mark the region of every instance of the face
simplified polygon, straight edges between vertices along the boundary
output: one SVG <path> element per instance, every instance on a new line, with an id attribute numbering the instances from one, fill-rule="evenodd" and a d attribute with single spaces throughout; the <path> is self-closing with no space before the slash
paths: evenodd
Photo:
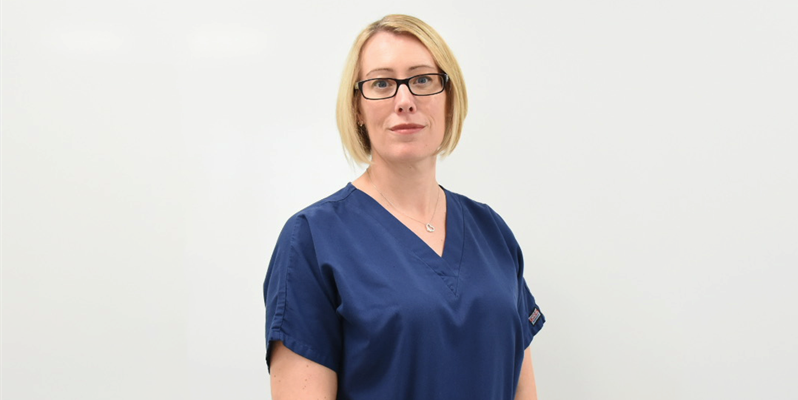
<path id="1" fill-rule="evenodd" d="M 445 118 L 446 92 L 429 96 L 416 96 L 411 93 L 406 85 L 400 85 L 396 97 L 380 100 L 368 100 L 360 96 L 358 119 L 365 124 L 371 144 L 372 162 L 411 162 L 435 160 L 437 150 L 442 142 L 445 130 Z M 360 60 L 361 74 L 357 80 L 376 78 L 390 78 L 403 79 L 419 74 L 440 72 L 430 52 L 420 41 L 409 35 L 398 35 L 387 32 L 378 32 L 367 41 L 362 50 Z"/>

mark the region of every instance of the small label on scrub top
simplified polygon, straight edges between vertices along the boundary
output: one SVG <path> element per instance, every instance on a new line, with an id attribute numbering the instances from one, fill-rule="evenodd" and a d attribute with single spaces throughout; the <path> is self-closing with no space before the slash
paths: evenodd
<path id="1" fill-rule="evenodd" d="M 528 317 L 529 321 L 533 324 L 535 324 L 541 315 L 541 314 L 538 308 L 535 308 L 531 315 Z"/>

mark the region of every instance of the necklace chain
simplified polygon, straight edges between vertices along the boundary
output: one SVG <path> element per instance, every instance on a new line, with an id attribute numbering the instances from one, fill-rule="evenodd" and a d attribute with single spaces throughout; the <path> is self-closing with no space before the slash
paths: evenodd
<path id="1" fill-rule="evenodd" d="M 369 182 L 388 204 L 398 212 L 404 216 L 424 225 L 427 231 L 431 233 L 435 231 L 435 227 L 432 224 L 435 214 L 437 210 L 440 197 L 440 190 L 437 191 L 436 201 L 434 210 L 429 222 L 425 223 L 410 216 L 404 213 L 395 206 L 379 189 L 374 182 L 370 173 L 370 167 L 367 172 L 369 178 Z"/>

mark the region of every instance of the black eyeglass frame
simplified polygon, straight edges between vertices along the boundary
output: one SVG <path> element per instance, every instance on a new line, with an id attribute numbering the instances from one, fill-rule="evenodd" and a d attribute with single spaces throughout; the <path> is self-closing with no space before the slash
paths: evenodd
<path id="1" fill-rule="evenodd" d="M 400 86 L 404 84 L 413 96 L 430 96 L 439 94 L 446 90 L 449 80 L 448 74 L 444 73 L 425 73 L 412 76 L 405 79 L 385 78 L 374 78 L 356 82 L 355 90 L 359 91 L 363 98 L 370 100 L 382 100 L 395 97 L 398 92 Z M 412 79 L 422 76 L 434 76 L 438 76 L 443 78 L 443 82 L 441 90 L 435 93 L 423 94 L 417 94 L 413 92 L 413 90 L 409 84 Z M 376 80 L 390 80 L 396 83 L 394 94 L 388 97 L 372 98 L 366 96 L 363 91 L 362 88 L 365 83 Z"/>

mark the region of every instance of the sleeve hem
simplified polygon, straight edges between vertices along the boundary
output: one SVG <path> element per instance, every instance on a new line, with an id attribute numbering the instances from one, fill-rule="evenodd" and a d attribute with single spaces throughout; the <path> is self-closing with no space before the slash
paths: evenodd
<path id="1" fill-rule="evenodd" d="M 320 352 L 303 342 L 281 331 L 273 331 L 268 335 L 266 360 L 269 371 L 271 364 L 271 342 L 276 341 L 282 341 L 286 347 L 295 353 L 309 360 L 329 368 L 337 374 L 338 372 L 338 365 L 333 360 L 331 355 Z"/>
<path id="2" fill-rule="evenodd" d="M 525 328 L 524 349 L 530 345 L 534 338 L 539 332 L 542 328 L 546 321 L 545 317 L 542 313 L 537 322 L 534 324 L 529 323 L 529 321 L 525 321 L 530 325 L 526 330 Z"/>

